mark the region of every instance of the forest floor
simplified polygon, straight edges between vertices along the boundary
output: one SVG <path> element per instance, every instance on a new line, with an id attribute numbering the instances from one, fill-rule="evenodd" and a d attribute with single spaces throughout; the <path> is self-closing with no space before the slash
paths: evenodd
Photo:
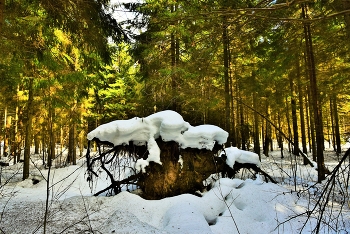
<path id="1" fill-rule="evenodd" d="M 105 177 L 95 182 L 93 191 L 86 180 L 86 167 L 84 158 L 79 159 L 77 165 L 51 169 L 48 181 L 48 169 L 44 168 L 40 159 L 40 155 L 32 155 L 31 175 L 29 179 L 22 181 L 22 164 L 16 164 L 1 168 L 0 201 L 0 233 L 45 233 L 76 233 L 213 233 L 315 233 L 318 229 L 319 233 L 349 233 L 350 228 L 349 171 L 349 158 L 331 181 L 330 176 L 321 184 L 317 184 L 317 172 L 314 167 L 302 165 L 302 158 L 294 156 L 285 151 L 283 160 L 280 151 L 272 151 L 269 157 L 262 156 L 262 169 L 279 182 L 278 184 L 266 183 L 262 177 L 254 175 L 248 170 L 241 170 L 236 179 L 231 180 L 227 179 L 221 180 L 211 190 L 204 192 L 202 197 L 187 194 L 158 200 L 145 200 L 136 194 L 124 191 L 114 196 L 92 196 L 93 193 L 105 188 L 108 182 Z M 342 155 L 338 156 L 328 148 L 325 152 L 327 166 L 331 171 L 338 163 Z M 345 145 L 344 149 L 350 146 Z"/>

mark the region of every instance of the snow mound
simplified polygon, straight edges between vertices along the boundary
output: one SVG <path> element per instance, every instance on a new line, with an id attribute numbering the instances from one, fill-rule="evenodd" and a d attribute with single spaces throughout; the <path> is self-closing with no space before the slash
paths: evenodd
<path id="1" fill-rule="evenodd" d="M 212 233 L 208 223 L 203 215 L 198 209 L 191 205 L 186 203 L 178 203 L 169 209 L 164 216 L 164 229 L 168 233 L 179 233 L 179 234 L 191 232 L 193 234 L 203 234 Z"/>
<path id="2" fill-rule="evenodd" d="M 133 214 L 129 212 L 125 211 L 117 210 L 110 216 L 108 218 L 98 229 L 99 233 L 119 233 L 123 234 L 128 233 L 138 234 L 151 233 L 160 233 L 160 230 L 152 226 L 147 223 L 141 221 Z M 131 224 L 132 221 L 132 226 Z"/>
<path id="3" fill-rule="evenodd" d="M 231 147 L 227 148 L 224 148 L 226 149 L 222 152 L 221 152 L 220 156 L 225 155 L 226 155 L 227 159 L 226 160 L 226 164 L 232 168 L 236 162 L 244 164 L 245 163 L 254 164 L 260 167 L 260 162 L 258 154 L 252 152 L 239 149 L 236 147 Z"/>

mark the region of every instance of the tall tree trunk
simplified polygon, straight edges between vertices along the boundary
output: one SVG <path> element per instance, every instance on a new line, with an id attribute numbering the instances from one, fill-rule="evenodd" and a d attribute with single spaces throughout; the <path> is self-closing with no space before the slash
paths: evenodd
<path id="1" fill-rule="evenodd" d="M 266 119 L 265 124 L 266 122 L 265 128 L 264 145 L 263 147 L 264 155 L 268 157 L 269 155 L 269 145 L 271 141 L 270 130 L 270 125 L 268 121 Z M 267 100 L 266 101 L 266 116 L 268 119 L 269 115 L 269 106 Z"/>
<path id="2" fill-rule="evenodd" d="M 234 91 L 234 87 L 232 75 L 230 75 L 230 99 L 231 107 L 230 105 L 231 113 L 232 114 L 230 119 L 231 121 L 231 131 L 232 137 L 231 135 L 232 146 L 236 147 L 237 146 L 236 137 L 236 125 L 235 116 L 234 99 L 233 95 Z M 236 67 L 235 65 L 234 74 L 235 72 L 234 77 L 237 77 L 237 74 Z M 232 59 L 230 58 L 229 58 L 230 60 Z M 229 54 L 231 54 L 230 52 Z M 229 57 L 231 57 L 230 55 Z"/>
<path id="3" fill-rule="evenodd" d="M 27 114 L 26 112 L 27 118 L 25 136 L 24 161 L 23 168 L 23 180 L 27 179 L 29 176 L 30 155 L 30 151 L 32 138 L 32 124 L 34 103 L 33 88 L 33 78 L 30 78 L 29 81 L 28 89 L 29 91 L 27 105 Z"/>
<path id="4" fill-rule="evenodd" d="M 172 75 L 172 80 L 171 84 L 172 92 L 172 109 L 175 111 L 177 111 L 177 87 L 176 82 L 177 84 L 176 77 L 176 46 L 175 35 L 173 34 L 171 34 L 171 49 L 170 47 L 171 53 L 171 57 Z"/>
<path id="5" fill-rule="evenodd" d="M 5 155 L 10 156 L 11 154 L 11 128 L 12 120 L 12 116 L 8 115 L 7 114 L 6 123 L 5 132 L 5 136 L 4 145 Z"/>
<path id="6" fill-rule="evenodd" d="M 231 133 L 231 129 L 230 124 L 231 120 L 230 119 L 230 89 L 229 84 L 230 86 L 229 71 L 229 39 L 227 30 L 228 26 L 226 17 L 224 15 L 222 23 L 222 34 L 223 54 L 224 71 L 225 91 L 225 124 L 226 130 L 230 133 Z"/>
<path id="7" fill-rule="evenodd" d="M 47 166 L 50 168 L 52 165 L 52 160 L 55 159 L 55 143 L 54 126 L 54 115 L 55 117 L 54 109 L 52 105 L 52 103 L 50 103 L 49 112 L 49 127 L 48 129 L 49 133 L 48 152 L 48 156 L 47 161 L 48 159 Z"/>
<path id="8" fill-rule="evenodd" d="M 240 121 L 241 129 L 241 138 L 242 144 L 241 148 L 242 150 L 246 150 L 247 136 L 246 131 L 246 127 L 244 126 L 246 126 L 245 122 L 244 117 L 243 105 L 241 103 L 240 108 L 240 119 L 241 123 Z"/>
<path id="9" fill-rule="evenodd" d="M 299 57 L 297 60 L 297 79 L 298 95 L 299 103 L 300 121 L 301 134 L 302 144 L 302 150 L 304 154 L 307 154 L 306 131 L 305 124 L 305 118 L 304 114 L 305 108 L 304 110 L 303 92 L 304 94 L 301 83 L 301 77 L 300 68 Z M 307 163 L 304 159 L 304 165 L 308 164 Z"/>
<path id="10" fill-rule="evenodd" d="M 258 154 L 261 159 L 260 147 L 259 134 L 259 117 L 257 111 L 257 93 L 255 92 L 253 92 L 253 107 L 255 111 L 254 112 L 254 152 Z"/>
<path id="11" fill-rule="evenodd" d="M 7 146 L 8 148 L 7 143 L 8 139 L 7 134 L 6 127 L 7 129 L 7 106 L 5 106 L 4 111 L 4 127 L 3 125 L 4 129 L 3 142 L 3 155 L 6 156 L 7 156 Z"/>
<path id="12" fill-rule="evenodd" d="M 238 148 L 241 148 L 241 135 L 239 126 L 240 120 L 240 112 L 241 107 L 239 106 L 243 105 L 241 103 L 237 103 L 236 108 L 236 123 L 239 123 L 237 124 L 236 133 L 236 144 Z M 237 96 L 241 96 L 240 93 L 239 84 L 239 80 L 237 80 L 235 86 L 235 92 Z"/>
<path id="13" fill-rule="evenodd" d="M 294 144 L 293 147 L 293 154 L 295 155 L 299 155 L 299 141 L 298 126 L 297 119 L 296 102 L 294 92 L 294 85 L 293 80 L 291 74 L 289 77 L 290 84 L 291 98 L 291 107 L 292 115 L 293 137 Z"/>
<path id="14" fill-rule="evenodd" d="M 292 139 L 292 132 L 290 124 L 291 123 L 290 119 L 289 104 L 287 97 L 286 98 L 285 102 L 286 104 L 286 116 L 287 122 L 288 134 L 288 138 L 291 139 Z M 291 152 L 292 152 L 291 149 L 292 146 L 290 142 L 288 142 L 288 151 Z"/>
<path id="15" fill-rule="evenodd" d="M 281 158 L 284 158 L 283 149 L 284 149 L 283 144 L 283 138 L 282 134 L 278 131 L 278 137 L 277 135 L 278 143 L 280 148 L 281 154 Z M 278 113 L 278 128 L 281 129 L 282 129 L 281 118 L 281 116 L 279 112 Z"/>
<path id="16" fill-rule="evenodd" d="M 171 49 L 170 47 L 171 53 L 171 57 L 172 77 L 171 85 L 172 93 L 172 109 L 175 111 L 180 112 L 180 109 L 178 101 L 178 83 L 177 66 L 179 62 L 179 44 L 177 36 L 173 33 L 171 35 Z M 171 6 L 171 12 L 176 12 L 177 8 L 176 4 L 175 6 Z"/>
<path id="17" fill-rule="evenodd" d="M 73 160 L 73 156 L 74 140 L 74 130 L 72 125 L 71 123 L 69 128 L 68 145 L 68 151 L 67 160 L 67 164 L 70 164 Z"/>
<path id="18" fill-rule="evenodd" d="M 311 142 L 311 146 L 310 149 L 312 153 L 313 161 L 317 162 L 317 152 L 316 145 L 315 128 L 314 115 L 313 111 L 313 107 L 311 103 L 311 92 L 308 84 L 308 97 L 309 103 L 308 107 L 309 119 L 309 142 Z"/>
<path id="19" fill-rule="evenodd" d="M 15 117 L 15 121 L 13 141 L 13 154 L 14 160 L 13 158 L 14 164 L 16 163 L 16 159 L 20 158 L 20 152 L 19 147 L 20 141 L 19 143 L 18 125 L 19 107 L 19 99 L 18 95 L 19 91 L 19 86 L 17 86 L 16 93 L 16 102 Z"/>
<path id="20" fill-rule="evenodd" d="M 338 95 L 334 94 L 332 99 L 333 109 L 332 107 L 334 117 L 335 129 L 335 134 L 336 146 L 336 150 L 337 154 L 341 154 L 341 142 L 340 135 L 339 118 L 338 113 L 337 100 L 337 96 Z"/>
<path id="21" fill-rule="evenodd" d="M 39 135 L 38 133 L 34 135 L 34 144 L 35 150 L 34 148 L 35 152 L 33 153 L 38 154 L 40 153 L 40 142 Z"/>
<path id="22" fill-rule="evenodd" d="M 42 149 L 41 147 L 42 153 L 42 159 L 43 165 L 46 165 L 46 161 L 47 147 L 46 136 L 47 138 L 47 129 L 46 125 L 43 125 L 41 132 L 41 136 L 42 142 L 41 140 L 42 145 Z"/>
<path id="23" fill-rule="evenodd" d="M 334 118 L 333 107 L 333 103 L 332 96 L 329 101 L 330 101 L 330 111 L 331 123 L 331 127 L 332 143 L 333 149 L 336 153 L 336 150 L 337 152 L 336 147 L 335 133 Z"/>
<path id="24" fill-rule="evenodd" d="M 322 116 L 322 107 L 319 98 L 318 88 L 317 84 L 315 64 L 314 57 L 313 49 L 311 32 L 311 28 L 309 23 L 304 23 L 304 31 L 306 48 L 307 62 L 307 68 L 309 71 L 309 77 L 311 93 L 311 100 L 313 109 L 315 125 L 316 137 L 316 142 L 318 174 L 318 183 L 325 179 L 326 169 L 324 163 L 324 153 L 323 155 L 324 145 L 323 125 Z M 307 8 L 304 3 L 302 10 L 303 18 L 306 19 L 307 17 Z"/>
<path id="25" fill-rule="evenodd" d="M 76 124 L 74 123 L 72 123 L 69 129 L 69 138 L 68 155 L 67 162 L 69 163 L 73 163 L 71 164 L 76 165 L 76 144 L 75 138 L 76 140 L 75 131 L 76 133 L 75 127 L 76 129 Z"/>
<path id="26" fill-rule="evenodd" d="M 4 16 L 5 12 L 5 0 L 0 0 L 0 35 L 4 34 L 3 33 Z"/>
<path id="27" fill-rule="evenodd" d="M 75 165 L 76 165 L 76 160 L 77 156 L 76 152 L 77 146 L 77 138 L 76 129 L 76 125 L 74 122 L 73 127 L 73 133 L 74 137 L 73 142 L 73 151 L 72 164 Z"/>

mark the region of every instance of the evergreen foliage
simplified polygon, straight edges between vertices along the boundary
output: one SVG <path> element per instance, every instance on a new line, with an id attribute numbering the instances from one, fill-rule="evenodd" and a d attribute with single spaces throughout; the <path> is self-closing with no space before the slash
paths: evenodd
<path id="1" fill-rule="evenodd" d="M 172 109 L 177 111 L 194 125 L 208 123 L 219 126 L 230 132 L 230 143 L 243 149 L 253 149 L 260 154 L 260 144 L 266 157 L 272 148 L 272 141 L 278 140 L 280 148 L 285 137 L 301 143 L 304 153 L 312 151 L 315 160 L 322 161 L 321 148 L 316 149 L 316 145 L 323 145 L 320 136 L 334 146 L 334 150 L 341 153 L 341 143 L 350 137 L 349 120 L 349 63 L 350 7 L 341 1 L 326 2 L 317 0 L 309 2 L 297 1 L 237 1 L 233 2 L 208 0 L 198 1 L 171 1 L 147 0 L 141 3 L 124 3 L 123 8 L 136 14 L 134 20 L 115 19 L 112 15 L 117 6 L 111 6 L 108 0 L 74 0 L 64 1 L 34 0 L 30 1 L 18 0 L 6 1 L 0 0 L 0 108 L 2 132 L 2 139 L 5 143 L 4 151 L 12 155 L 15 161 L 21 160 L 20 151 L 25 148 L 24 139 L 30 144 L 34 139 L 34 144 L 43 151 L 43 158 L 49 165 L 51 157 L 57 157 L 54 152 L 56 143 L 70 148 L 70 158 L 62 159 L 62 163 L 74 163 L 74 149 L 77 145 L 81 150 L 86 144 L 84 137 L 88 131 L 103 123 L 116 119 L 123 119 L 148 115 L 156 111 Z M 316 125 L 312 91 L 316 89 L 310 86 L 310 74 L 316 76 L 318 114 L 322 112 L 321 118 Z M 312 52 L 313 64 L 308 63 Z M 274 126 L 278 127 L 284 134 L 280 134 Z M 31 124 L 32 132 L 26 132 Z M 311 39 L 312 51 L 309 43 Z"/>

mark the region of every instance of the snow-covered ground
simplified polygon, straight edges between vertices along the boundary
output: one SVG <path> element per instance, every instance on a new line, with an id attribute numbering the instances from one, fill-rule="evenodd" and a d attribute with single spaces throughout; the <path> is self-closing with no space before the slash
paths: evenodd
<path id="1" fill-rule="evenodd" d="M 350 230 L 349 191 L 349 159 L 341 166 L 332 183 L 327 183 L 330 176 L 321 184 L 316 184 L 317 172 L 314 167 L 302 165 L 302 157 L 296 157 L 285 151 L 283 160 L 280 151 L 274 151 L 267 157 L 263 155 L 260 163 L 258 155 L 251 152 L 245 152 L 233 147 L 225 148 L 226 162 L 231 168 L 235 162 L 255 164 L 274 178 L 279 184 L 266 183 L 261 175 L 256 175 L 247 169 L 242 169 L 235 179 L 221 178 L 217 175 L 210 176 L 211 188 L 207 191 L 199 191 L 199 195 L 184 194 L 159 200 L 146 200 L 137 195 L 137 191 L 129 188 L 114 196 L 92 196 L 109 185 L 108 176 L 101 176 L 87 182 L 88 172 L 85 158 L 79 159 L 78 165 L 45 169 L 39 155 L 32 155 L 31 175 L 29 179 L 21 181 L 22 163 L 0 168 L 0 233 L 74 233 L 196 233 L 200 234 L 211 233 L 221 234 L 232 233 L 346 233 Z M 136 170 L 145 172 L 150 161 L 161 164 L 161 153 L 155 139 L 160 137 L 165 141 L 176 141 L 182 149 L 187 147 L 211 150 L 216 142 L 224 144 L 229 134 L 222 129 L 211 125 L 192 126 L 183 120 L 182 116 L 172 111 L 164 111 L 142 118 L 135 118 L 128 120 L 118 120 L 98 127 L 86 136 L 90 140 L 108 141 L 114 145 L 127 144 L 131 141 L 141 145 L 147 145 L 149 154 L 146 160 L 138 159 L 134 165 Z M 330 170 L 336 167 L 340 159 L 331 151 L 326 151 L 326 162 Z M 60 165 L 66 155 L 60 155 L 52 165 Z M 93 182 L 93 187 L 88 185 Z"/>
<path id="2" fill-rule="evenodd" d="M 312 210 L 322 190 L 322 185 L 312 186 L 316 182 L 317 171 L 309 166 L 297 165 L 297 170 L 293 172 L 288 154 L 284 159 L 280 159 L 280 152 L 275 151 L 268 157 L 263 156 L 261 167 L 279 180 L 280 184 L 266 183 L 259 175 L 256 179 L 248 170 L 242 170 L 237 179 L 224 179 L 218 180 L 211 190 L 204 192 L 202 197 L 186 194 L 159 200 L 145 200 L 135 194 L 125 191 L 115 196 L 107 197 L 103 196 L 95 197 L 91 195 L 100 189 L 105 188 L 109 181 L 102 178 L 96 182 L 95 190 L 91 191 L 85 175 L 86 171 L 85 158 L 79 159 L 78 165 L 55 169 L 51 170 L 49 183 L 50 189 L 48 208 L 47 233 L 224 233 L 309 233 L 315 229 L 319 213 L 312 214 L 306 225 L 308 211 Z M 48 170 L 42 167 L 37 159 L 38 165 L 31 167 L 31 178 L 24 181 L 21 180 L 21 163 L 2 168 L 1 177 L 0 202 L 0 233 L 42 233 L 45 210 L 45 205 L 47 190 L 47 182 L 43 177 L 47 178 Z M 350 228 L 350 214 L 348 205 L 341 206 L 333 199 L 326 208 L 324 216 L 330 222 L 322 224 L 320 233 L 347 233 Z M 327 164 L 333 167 L 337 161 L 335 154 L 329 153 L 328 159 L 335 158 Z M 342 195 L 348 200 L 349 187 Z M 33 185 L 34 178 L 40 181 Z M 11 177 L 10 183 L 5 182 Z"/>

